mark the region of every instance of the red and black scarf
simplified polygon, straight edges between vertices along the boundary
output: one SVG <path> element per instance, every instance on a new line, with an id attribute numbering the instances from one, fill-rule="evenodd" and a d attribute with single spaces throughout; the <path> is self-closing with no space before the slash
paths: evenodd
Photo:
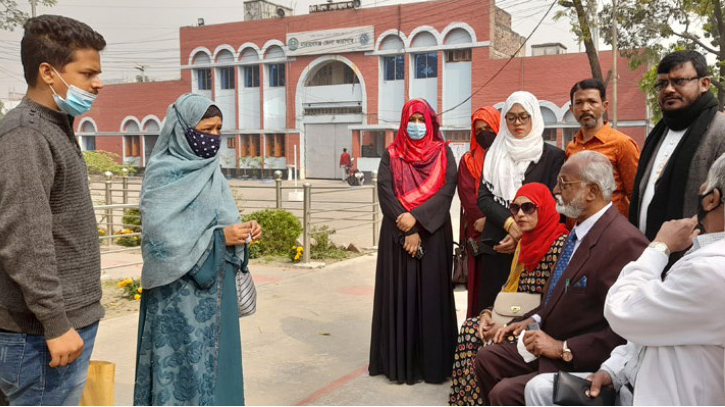
<path id="1" fill-rule="evenodd" d="M 439 123 L 435 112 L 429 104 L 423 99 L 410 99 L 403 107 L 400 125 L 395 141 L 388 148 L 394 185 L 394 189 L 396 196 L 403 206 L 409 211 L 425 202 L 431 197 L 436 194 L 445 183 L 447 160 L 447 143 L 442 136 Z M 412 140 L 407 133 L 407 127 L 410 116 L 417 112 L 424 116 L 427 130 L 425 136 L 419 140 Z"/>

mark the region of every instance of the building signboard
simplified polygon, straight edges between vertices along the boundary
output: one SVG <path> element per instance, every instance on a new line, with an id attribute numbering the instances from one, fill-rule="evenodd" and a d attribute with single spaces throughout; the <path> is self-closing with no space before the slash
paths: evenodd
<path id="1" fill-rule="evenodd" d="M 374 26 L 362 26 L 342 29 L 337 29 L 312 31 L 293 33 L 288 33 L 286 37 L 288 50 L 287 55 L 293 56 L 355 52 L 372 51 L 374 48 Z"/>

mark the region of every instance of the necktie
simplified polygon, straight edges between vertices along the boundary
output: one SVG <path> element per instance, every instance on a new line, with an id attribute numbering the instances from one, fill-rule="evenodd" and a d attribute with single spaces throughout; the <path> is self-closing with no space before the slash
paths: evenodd
<path id="1" fill-rule="evenodd" d="M 572 256 L 577 238 L 576 233 L 572 230 L 568 237 L 551 278 L 544 302 L 544 307 L 548 303 L 553 293 L 555 288 L 567 266 Z"/>

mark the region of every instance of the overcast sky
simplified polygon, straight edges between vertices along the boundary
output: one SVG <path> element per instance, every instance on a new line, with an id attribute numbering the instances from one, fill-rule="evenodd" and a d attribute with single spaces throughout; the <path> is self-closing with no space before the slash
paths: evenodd
<path id="1" fill-rule="evenodd" d="M 100 0 L 58 0 L 58 4 L 53 8 L 39 7 L 38 14 L 60 14 L 86 22 L 105 37 L 108 46 L 102 54 L 103 73 L 102 78 L 107 81 L 134 78 L 138 71 L 134 68 L 136 64 L 149 65 L 145 73 L 154 80 L 179 78 L 179 27 L 195 25 L 198 18 L 204 18 L 206 25 L 238 21 L 243 21 L 243 0 L 209 0 L 201 1 L 179 0 L 126 0 L 122 1 Z M 12 32 L 0 31 L 0 98 L 5 98 L 9 90 L 24 93 L 26 89 L 19 54 L 22 27 Z M 497 4 L 513 15 L 512 28 L 525 37 L 529 35 L 548 8 L 551 0 L 497 0 Z M 556 6 L 528 43 L 560 42 L 568 47 L 569 52 L 577 52 L 579 47 L 570 31 L 570 23 L 565 19 L 554 21 L 552 17 L 557 10 Z M 306 14 L 310 4 L 324 3 L 324 0 L 271 0 L 276 3 L 294 7 L 295 15 Z M 411 0 L 362 0 L 362 8 L 412 2 Z M 16 0 L 30 12 L 29 0 Z"/>

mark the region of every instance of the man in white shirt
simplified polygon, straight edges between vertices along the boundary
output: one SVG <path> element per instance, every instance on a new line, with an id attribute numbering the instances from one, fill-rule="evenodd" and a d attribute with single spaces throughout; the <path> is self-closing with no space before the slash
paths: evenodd
<path id="1" fill-rule="evenodd" d="M 631 405 L 633 401 L 632 391 L 641 387 L 636 383 L 637 374 L 644 358 L 646 348 L 631 341 L 614 349 L 610 358 L 602 364 L 600 370 L 593 374 L 589 373 L 574 373 L 579 376 L 586 378 L 592 382 L 590 395 L 594 396 L 598 395 L 602 386 L 612 385 L 619 394 L 619 405 Z M 698 217 L 699 225 L 704 234 L 695 237 L 686 255 L 691 255 L 700 249 L 722 240 L 725 236 L 725 206 L 720 192 L 725 184 L 725 154 L 713 166 L 711 171 L 714 178 L 711 186 L 709 180 L 702 184 L 698 198 L 699 204 Z M 554 374 L 542 374 L 528 382 L 525 391 L 526 405 L 553 405 L 553 390 Z M 689 400 L 679 404 L 708 404 L 707 400 Z M 653 404 L 655 400 L 646 399 L 644 395 L 638 399 L 638 404 Z M 647 384 L 647 378 L 643 376 L 643 383 Z M 672 270 L 679 268 L 678 262 Z"/>
<path id="2" fill-rule="evenodd" d="M 659 277 L 667 264 L 670 252 L 682 251 L 690 246 L 692 237 L 697 235 L 697 220 L 693 218 L 670 221 L 664 224 L 653 241 L 638 260 L 626 266 L 606 297 L 604 313 L 613 330 L 630 341 L 644 346 L 634 392 L 634 404 L 685 405 L 725 405 L 724 367 L 725 353 L 725 319 L 719 314 L 725 307 L 725 239 L 721 239 L 685 256 L 670 268 L 664 281 Z M 720 207 L 725 199 L 725 156 L 721 156 L 710 169 L 704 193 L 699 196 L 702 203 L 699 217 Z"/>
<path id="3" fill-rule="evenodd" d="M 725 152 L 725 115 L 718 111 L 718 99 L 709 91 L 711 80 L 708 74 L 706 59 L 696 51 L 684 50 L 671 53 L 664 57 L 658 65 L 655 87 L 659 93 L 658 101 L 664 116 L 647 137 L 641 153 L 630 204 L 629 220 L 651 240 L 665 221 L 695 216 L 697 206 L 696 198 L 698 189 L 705 180 L 708 171 L 715 159 Z M 680 256 L 672 256 L 673 262 Z"/>

